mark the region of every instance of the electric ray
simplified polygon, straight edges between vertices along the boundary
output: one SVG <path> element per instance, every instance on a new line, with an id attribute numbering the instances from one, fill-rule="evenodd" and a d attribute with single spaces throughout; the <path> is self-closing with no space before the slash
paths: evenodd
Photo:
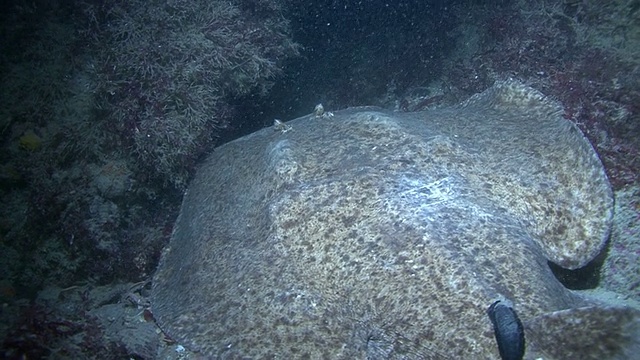
<path id="1" fill-rule="evenodd" d="M 548 260 L 567 268 L 582 267 L 601 251 L 607 238 L 612 216 L 612 192 L 597 153 L 576 127 L 562 118 L 562 106 L 516 81 L 505 81 L 457 106 L 414 113 L 394 113 L 375 108 L 355 108 L 336 112 L 334 117 L 311 115 L 288 122 L 291 131 L 264 129 L 216 148 L 199 170 L 184 197 L 182 208 L 154 279 L 152 300 L 154 317 L 169 336 L 207 358 L 234 359 L 496 359 L 500 356 L 487 310 L 498 299 L 511 303 L 525 327 L 526 358 L 563 359 L 626 358 L 639 351 L 640 317 L 638 310 L 606 305 L 564 288 L 550 271 Z"/>

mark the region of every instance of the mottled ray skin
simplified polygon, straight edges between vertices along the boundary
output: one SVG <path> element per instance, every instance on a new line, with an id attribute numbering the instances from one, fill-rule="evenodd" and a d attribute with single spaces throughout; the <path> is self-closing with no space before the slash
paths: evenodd
<path id="1" fill-rule="evenodd" d="M 564 287 L 552 275 L 547 260 L 568 268 L 581 267 L 601 251 L 608 235 L 612 214 L 612 192 L 598 157 L 578 129 L 561 117 L 561 107 L 533 90 L 507 80 L 455 107 L 415 113 L 393 113 L 371 108 L 356 108 L 338 112 L 332 117 L 307 116 L 287 123 L 294 129 L 285 133 L 267 128 L 217 148 L 199 170 L 188 191 L 171 240 L 154 279 L 153 312 L 162 328 L 177 341 L 209 358 L 352 359 L 490 359 L 500 358 L 486 310 L 496 299 L 509 299 L 527 327 L 528 356 L 571 357 L 574 353 L 555 353 L 553 341 L 535 334 L 553 312 L 592 304 Z M 628 325 L 637 323 L 637 314 L 630 309 L 602 310 L 584 310 L 597 316 L 595 327 L 608 328 L 624 315 Z M 612 336 L 624 336 L 628 330 L 615 328 Z M 555 324 L 573 316 L 561 314 Z M 615 350 L 600 356 L 617 357 Z"/>

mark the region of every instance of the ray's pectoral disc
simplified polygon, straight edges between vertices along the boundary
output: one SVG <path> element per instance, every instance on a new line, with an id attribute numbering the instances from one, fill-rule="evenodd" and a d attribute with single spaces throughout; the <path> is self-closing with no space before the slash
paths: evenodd
<path id="1" fill-rule="evenodd" d="M 566 268 L 582 267 L 601 251 L 610 229 L 613 203 L 611 189 L 597 154 L 578 129 L 562 117 L 562 107 L 536 91 L 513 81 L 505 81 L 457 106 L 414 113 L 400 113 L 365 107 L 307 116 L 286 122 L 288 132 L 267 128 L 217 147 L 200 167 L 187 192 L 169 244 L 164 251 L 153 282 L 152 305 L 157 322 L 168 335 L 207 358 L 360 359 L 512 359 L 558 348 L 556 358 L 615 358 L 634 345 L 633 323 L 638 321 L 637 311 L 602 311 L 600 304 L 578 312 L 590 301 L 562 287 L 548 267 L 548 260 Z M 561 340 L 594 344 L 588 354 L 578 346 L 569 351 L 552 329 L 583 321 L 580 338 Z M 514 308 L 497 301 L 489 311 L 496 337 L 487 318 L 487 305 L 500 298 L 509 298 Z M 522 328 L 513 308 L 525 326 L 527 345 L 525 349 Z M 607 331 L 606 346 L 596 346 L 604 341 L 601 332 Z"/>

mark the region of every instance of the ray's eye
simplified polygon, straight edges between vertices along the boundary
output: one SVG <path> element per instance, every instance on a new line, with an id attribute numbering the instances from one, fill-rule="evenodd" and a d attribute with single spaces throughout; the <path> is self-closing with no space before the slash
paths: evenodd
<path id="1" fill-rule="evenodd" d="M 500 355 L 502 360 L 519 360 L 523 359 L 525 348 L 525 342 L 523 326 L 514 309 L 503 302 L 499 300 L 491 305 L 487 312 L 490 319 L 493 325 L 495 335 Z"/>

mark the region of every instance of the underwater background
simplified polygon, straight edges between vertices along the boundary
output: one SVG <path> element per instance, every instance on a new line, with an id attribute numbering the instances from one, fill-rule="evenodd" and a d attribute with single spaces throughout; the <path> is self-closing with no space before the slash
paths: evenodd
<path id="1" fill-rule="evenodd" d="M 200 161 L 217 146 L 273 124 L 274 119 L 287 120 L 311 113 L 319 103 L 329 112 L 359 105 L 374 105 L 402 113 L 454 105 L 502 80 L 515 78 L 563 103 L 566 119 L 576 124 L 588 138 L 603 161 L 615 195 L 614 225 L 606 251 L 583 269 L 569 271 L 553 266 L 556 275 L 568 288 L 616 292 L 623 300 L 640 300 L 640 0 L 430 1 L 159 0 L 9 1 L 0 4 L 0 137 L 0 303 L 0 358 L 102 358 L 109 352 L 113 358 L 156 358 L 169 348 L 174 356 L 188 356 L 175 351 L 172 340 L 157 334 L 148 302 L 149 282 L 171 233 L 183 194 Z M 123 327 L 112 327 L 109 318 L 128 318 Z"/>

